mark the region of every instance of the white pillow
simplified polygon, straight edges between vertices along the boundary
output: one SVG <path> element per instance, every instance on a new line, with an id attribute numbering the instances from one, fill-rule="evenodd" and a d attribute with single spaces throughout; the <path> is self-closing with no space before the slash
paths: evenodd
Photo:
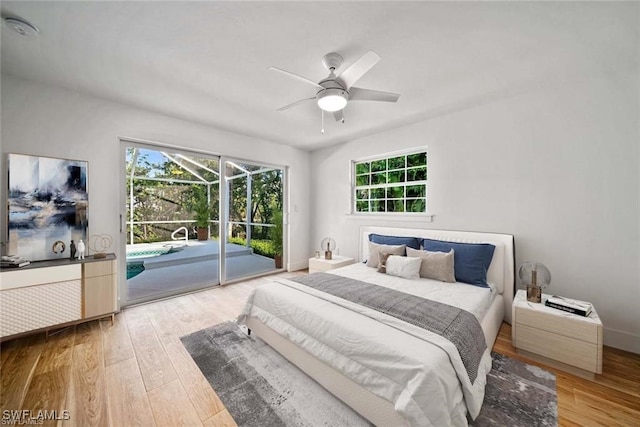
<path id="1" fill-rule="evenodd" d="M 403 257 L 403 256 L 392 255 L 387 258 L 386 265 L 386 272 L 388 275 L 411 279 L 420 279 L 420 266 L 421 268 L 422 259 L 418 257 L 414 258 Z"/>

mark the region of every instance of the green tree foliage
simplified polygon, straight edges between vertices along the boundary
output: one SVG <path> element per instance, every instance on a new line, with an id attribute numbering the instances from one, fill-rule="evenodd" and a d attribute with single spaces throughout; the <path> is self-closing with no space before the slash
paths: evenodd
<path id="1" fill-rule="evenodd" d="M 217 224 L 214 222 L 219 220 L 219 165 L 217 159 L 193 158 L 199 166 L 178 155 L 167 153 L 175 161 L 171 161 L 156 152 L 139 148 L 135 157 L 133 148 L 128 148 L 127 153 L 127 176 L 143 177 L 151 179 L 134 179 L 131 189 L 131 180 L 127 179 L 127 196 L 133 189 L 133 222 L 150 221 L 179 221 L 165 224 L 133 224 L 134 243 L 161 241 L 170 240 L 171 232 L 181 226 L 186 226 L 191 232 L 191 237 L 195 237 L 196 206 L 206 192 L 208 182 L 211 202 L 209 209 L 213 236 L 217 235 Z M 252 174 L 252 202 L 249 213 L 249 221 L 253 223 L 274 224 L 274 209 L 282 210 L 283 192 L 282 172 L 278 170 Z M 229 181 L 229 219 L 234 222 L 245 222 L 247 210 L 247 175 L 242 176 L 242 172 L 229 164 L 226 173 L 227 177 L 239 176 Z M 254 226 L 252 230 L 252 240 L 269 240 L 269 226 Z M 231 236 L 246 238 L 246 225 L 232 226 Z M 130 218 L 131 208 L 129 197 L 127 197 L 127 222 Z"/>
<path id="2" fill-rule="evenodd" d="M 282 184 L 282 171 L 276 170 L 251 175 L 251 195 L 252 201 L 249 219 L 251 223 L 274 224 L 274 209 L 282 210 L 283 197 Z M 245 222 L 247 211 L 247 175 L 229 181 L 230 207 L 229 217 L 231 222 Z M 252 228 L 252 239 L 268 239 L 268 227 L 258 227 Z M 232 237 L 246 237 L 246 232 L 244 224 L 232 228 Z M 231 171 L 229 175 L 238 174 L 238 171 Z"/>

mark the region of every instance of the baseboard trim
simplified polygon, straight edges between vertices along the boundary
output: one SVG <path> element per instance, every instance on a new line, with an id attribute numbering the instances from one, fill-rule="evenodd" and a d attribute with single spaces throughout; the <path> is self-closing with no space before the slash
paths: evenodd
<path id="1" fill-rule="evenodd" d="M 613 329 L 605 328 L 604 331 L 604 345 L 620 349 L 638 354 L 640 354 L 640 336 L 631 333 Z"/>
<path id="2" fill-rule="evenodd" d="M 308 260 L 304 260 L 306 261 L 292 262 L 290 263 L 288 267 L 288 271 L 291 272 L 306 269 L 308 269 Z"/>

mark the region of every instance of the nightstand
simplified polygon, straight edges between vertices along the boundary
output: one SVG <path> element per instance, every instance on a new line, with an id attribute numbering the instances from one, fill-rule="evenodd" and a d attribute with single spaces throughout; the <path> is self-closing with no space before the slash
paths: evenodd
<path id="1" fill-rule="evenodd" d="M 514 299 L 512 310 L 512 341 L 518 352 L 526 356 L 562 370 L 584 377 L 593 379 L 595 373 L 602 373 L 603 326 L 594 308 L 590 316 L 586 317 L 568 313 L 560 310 L 545 306 L 544 303 L 549 295 L 542 294 L 542 303 L 527 302 L 525 290 L 519 290 Z"/>
<path id="2" fill-rule="evenodd" d="M 320 258 L 309 258 L 309 273 L 312 273 L 326 271 L 353 264 L 355 261 L 353 258 L 342 256 L 333 255 L 332 260 L 327 260 L 322 257 Z"/>

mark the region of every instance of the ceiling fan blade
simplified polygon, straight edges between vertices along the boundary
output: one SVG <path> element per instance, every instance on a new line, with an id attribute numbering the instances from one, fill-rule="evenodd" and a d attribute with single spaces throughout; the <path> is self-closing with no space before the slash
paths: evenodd
<path id="1" fill-rule="evenodd" d="M 343 110 L 340 110 L 333 112 L 333 116 L 337 122 L 341 122 L 344 123 L 344 121 Z"/>
<path id="2" fill-rule="evenodd" d="M 298 80 L 312 85 L 318 88 L 323 89 L 325 88 L 321 86 L 317 83 L 311 80 L 301 76 L 282 69 L 275 67 L 269 67 L 270 70 L 276 71 Z"/>
<path id="3" fill-rule="evenodd" d="M 360 88 L 356 87 L 349 88 L 349 101 L 373 101 L 392 102 L 396 102 L 400 96 L 399 94 L 393 93 Z"/>
<path id="4" fill-rule="evenodd" d="M 361 57 L 338 76 L 346 86 L 347 90 L 354 84 L 366 73 L 381 60 L 380 56 L 373 51 L 369 51 Z"/>
<path id="5" fill-rule="evenodd" d="M 277 111 L 283 111 L 294 107 L 305 102 L 316 99 L 315 97 L 311 97 L 305 99 L 299 100 L 290 104 L 289 104 L 277 109 Z"/>

